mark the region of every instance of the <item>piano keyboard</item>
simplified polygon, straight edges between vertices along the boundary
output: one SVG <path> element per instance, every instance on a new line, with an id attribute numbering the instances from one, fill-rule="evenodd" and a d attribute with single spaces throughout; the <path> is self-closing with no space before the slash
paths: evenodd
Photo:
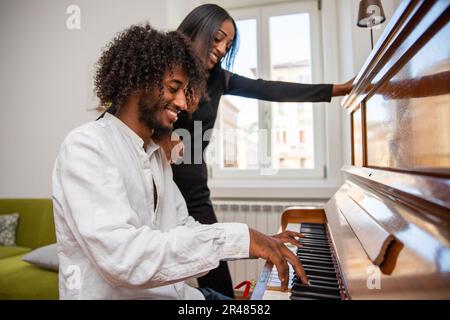
<path id="1" fill-rule="evenodd" d="M 290 300 L 339 300 L 347 298 L 340 284 L 338 268 L 333 257 L 333 253 L 330 247 L 330 241 L 324 224 L 301 223 L 303 224 L 290 224 L 287 229 L 296 231 L 300 229 L 300 232 L 306 237 L 298 239 L 303 245 L 302 249 L 289 244 L 288 246 L 297 256 L 302 263 L 309 281 L 308 285 L 303 285 L 290 265 L 290 282 L 288 286 L 291 292 Z M 269 281 L 268 286 L 273 287 L 281 286 L 276 268 L 273 268 Z"/>
<path id="2" fill-rule="evenodd" d="M 299 239 L 303 246 L 297 249 L 297 257 L 302 263 L 309 280 L 309 285 L 302 284 L 295 274 L 292 280 L 291 297 L 292 300 L 311 300 L 316 299 L 341 300 L 341 292 L 337 276 L 335 265 L 331 251 L 329 238 L 324 225 L 317 224 L 301 223 L 300 231 L 305 237 Z"/>

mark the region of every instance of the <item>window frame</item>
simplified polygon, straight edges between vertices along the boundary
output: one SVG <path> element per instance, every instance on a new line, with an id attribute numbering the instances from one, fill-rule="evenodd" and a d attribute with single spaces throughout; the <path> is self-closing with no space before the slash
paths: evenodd
<path id="1" fill-rule="evenodd" d="M 311 33 L 311 47 L 312 83 L 323 83 L 323 67 L 322 34 L 320 16 L 316 0 L 293 3 L 272 4 L 249 8 L 228 10 L 236 21 L 252 19 L 256 19 L 257 47 L 257 78 L 271 79 L 270 40 L 269 19 L 273 16 L 277 16 L 301 13 L 309 13 Z M 257 169 L 240 169 L 223 167 L 223 145 L 224 137 L 221 129 L 222 113 L 219 109 L 215 132 L 216 136 L 211 142 L 210 147 L 214 147 L 220 163 L 213 163 L 209 165 L 209 175 L 212 180 L 219 180 L 240 179 L 257 181 L 264 178 L 269 178 L 277 180 L 326 179 L 326 142 L 325 109 L 324 103 L 313 103 L 314 156 L 314 169 L 271 169 L 271 167 L 261 167 Z M 272 123 L 272 113 L 274 109 L 271 102 L 258 100 L 258 125 L 260 130 L 265 129 L 268 136 L 264 137 L 269 141 L 267 151 L 258 148 L 258 152 L 266 152 L 271 155 L 272 150 L 272 144 L 276 143 L 276 135 L 271 135 Z"/>

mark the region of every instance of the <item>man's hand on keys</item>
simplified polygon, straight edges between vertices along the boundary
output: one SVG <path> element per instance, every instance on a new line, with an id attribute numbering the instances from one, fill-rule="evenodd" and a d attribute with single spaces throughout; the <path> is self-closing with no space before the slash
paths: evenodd
<path id="1" fill-rule="evenodd" d="M 292 231 L 286 231 L 282 236 L 276 237 L 272 237 L 264 234 L 256 230 L 249 228 L 250 236 L 250 257 L 258 257 L 266 260 L 274 264 L 278 272 L 279 278 L 281 282 L 281 290 L 286 291 L 288 287 L 289 275 L 289 269 L 288 262 L 292 265 L 299 278 L 304 284 L 308 284 L 308 280 L 302 264 L 297 258 L 295 254 L 284 245 L 283 241 L 286 240 L 291 243 L 293 242 L 297 245 L 302 245 L 294 238 L 299 234 Z"/>

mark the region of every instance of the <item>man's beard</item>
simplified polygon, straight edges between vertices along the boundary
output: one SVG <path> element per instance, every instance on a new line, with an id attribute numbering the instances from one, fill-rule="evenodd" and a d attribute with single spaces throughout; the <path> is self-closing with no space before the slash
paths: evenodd
<path id="1" fill-rule="evenodd" d="M 159 122 L 158 123 L 157 114 L 165 109 L 170 103 L 163 99 L 153 99 L 147 96 L 143 96 L 139 101 L 139 120 L 143 122 L 148 127 L 153 130 L 152 138 L 159 138 L 165 136 L 170 136 L 173 130 L 172 125 L 168 127 Z"/>

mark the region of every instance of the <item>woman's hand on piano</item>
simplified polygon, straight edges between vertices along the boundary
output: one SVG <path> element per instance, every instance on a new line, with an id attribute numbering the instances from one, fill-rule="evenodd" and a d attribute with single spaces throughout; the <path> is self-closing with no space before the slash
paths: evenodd
<path id="1" fill-rule="evenodd" d="M 303 247 L 303 246 L 296 238 L 296 237 L 300 237 L 300 238 L 304 237 L 304 235 L 298 232 L 290 231 L 291 230 L 286 230 L 276 235 L 272 235 L 272 238 L 275 238 L 283 242 L 284 243 L 290 243 L 296 246 L 297 247 Z"/>
<path id="2" fill-rule="evenodd" d="M 338 96 L 344 96 L 350 93 L 353 88 L 353 83 L 355 79 L 356 78 L 354 78 L 342 84 L 335 84 L 333 85 L 332 94 L 333 97 Z"/>
<path id="3" fill-rule="evenodd" d="M 281 284 L 281 290 L 286 291 L 288 287 L 289 275 L 289 269 L 288 262 L 292 265 L 296 273 L 304 284 L 308 284 L 308 279 L 304 270 L 303 266 L 294 253 L 287 248 L 281 240 L 264 234 L 249 227 L 250 243 L 249 253 L 251 257 L 258 257 L 266 260 L 276 266 Z"/>

